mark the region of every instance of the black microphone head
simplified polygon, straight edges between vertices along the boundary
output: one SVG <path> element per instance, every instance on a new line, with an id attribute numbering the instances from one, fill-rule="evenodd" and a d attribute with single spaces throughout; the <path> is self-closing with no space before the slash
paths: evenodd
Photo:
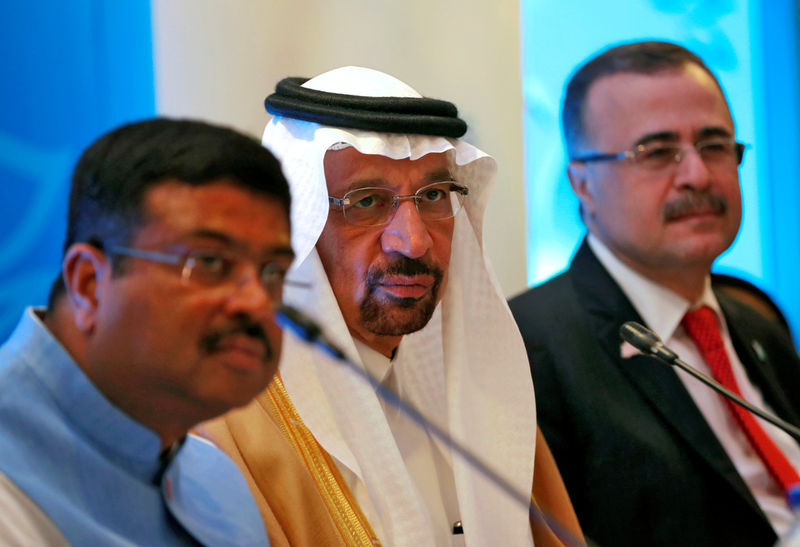
<path id="1" fill-rule="evenodd" d="M 628 321 L 621 326 L 619 331 L 620 337 L 644 353 L 653 353 L 656 346 L 662 343 L 660 338 L 651 330 L 637 322 L 632 321 Z"/>

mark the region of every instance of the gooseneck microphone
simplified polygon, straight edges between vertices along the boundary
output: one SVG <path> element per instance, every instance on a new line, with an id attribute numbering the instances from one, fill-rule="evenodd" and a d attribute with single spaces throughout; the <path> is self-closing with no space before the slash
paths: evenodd
<path id="1" fill-rule="evenodd" d="M 337 360 L 347 360 L 345 354 L 331 342 L 326 339 L 321 328 L 311 317 L 297 309 L 286 305 L 282 305 L 277 309 L 275 317 L 278 324 L 283 330 L 288 330 L 292 332 L 300 339 L 310 344 L 315 345 Z"/>
<path id="2" fill-rule="evenodd" d="M 372 387 L 381 399 L 385 401 L 419 426 L 441 441 L 449 448 L 460 456 L 472 467 L 524 507 L 528 507 L 530 519 L 539 523 L 545 523 L 565 545 L 585 545 L 558 522 L 541 510 L 534 502 L 531 494 L 521 492 L 472 452 L 450 436 L 447 432 L 428 419 L 417 409 L 379 381 L 365 370 L 346 357 L 344 353 L 325 337 L 321 327 L 311 318 L 301 311 L 283 304 L 276 309 L 275 320 L 282 329 L 291 331 L 300 339 L 317 347 L 343 364 Z"/>
<path id="3" fill-rule="evenodd" d="M 628 321 L 621 326 L 619 332 L 621 338 L 645 354 L 651 355 L 665 363 L 677 366 L 732 401 L 759 417 L 771 423 L 790 435 L 800 442 L 800 428 L 793 425 L 756 407 L 715 380 L 692 367 L 680 359 L 676 353 L 667 347 L 653 331 L 636 322 Z"/>

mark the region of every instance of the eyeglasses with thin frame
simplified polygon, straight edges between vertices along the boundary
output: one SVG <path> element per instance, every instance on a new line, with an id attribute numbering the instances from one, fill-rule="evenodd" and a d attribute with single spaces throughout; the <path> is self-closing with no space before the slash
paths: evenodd
<path id="1" fill-rule="evenodd" d="M 341 207 L 345 221 L 350 224 L 362 226 L 376 226 L 388 224 L 392 219 L 402 200 L 412 199 L 420 216 L 424 221 L 435 221 L 453 218 L 463 206 L 465 198 L 468 194 L 468 188 L 454 181 L 443 181 L 426 185 L 418 189 L 413 195 L 398 195 L 388 188 L 374 187 L 357 188 L 346 193 L 341 198 L 329 197 L 329 203 Z"/>
<path id="2" fill-rule="evenodd" d="M 666 143 L 662 141 L 654 141 L 638 145 L 634 149 L 616 153 L 600 153 L 574 157 L 570 161 L 585 163 L 624 160 L 629 160 L 639 167 L 651 171 L 659 171 L 680 163 L 690 148 L 694 148 L 708 168 L 734 168 L 742 162 L 746 145 L 738 142 L 731 138 L 718 137 L 700 141 L 689 147 L 682 146 L 676 143 Z"/>
<path id="3" fill-rule="evenodd" d="M 287 269 L 280 264 L 270 261 L 258 263 L 230 251 L 201 249 L 192 249 L 182 253 L 171 253 L 120 246 L 113 246 L 108 249 L 111 254 L 131 257 L 178 266 L 181 270 L 181 278 L 184 285 L 195 282 L 208 286 L 217 286 L 234 282 L 241 278 L 245 266 L 249 263 L 254 265 L 260 282 L 273 303 L 281 303 L 284 285 L 306 286 L 302 283 L 286 279 Z"/>

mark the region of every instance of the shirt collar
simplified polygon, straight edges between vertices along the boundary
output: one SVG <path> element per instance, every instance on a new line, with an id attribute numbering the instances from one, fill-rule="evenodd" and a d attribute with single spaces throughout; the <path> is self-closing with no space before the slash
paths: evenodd
<path id="1" fill-rule="evenodd" d="M 384 384 L 391 371 L 393 361 L 385 356 L 381 353 L 373 349 L 354 337 L 353 340 L 365 369 L 372 377 Z M 394 351 L 396 356 L 397 350 Z"/>
<path id="2" fill-rule="evenodd" d="M 702 296 L 698 302 L 692 303 L 674 292 L 642 275 L 625 264 L 597 238 L 589 234 L 587 240 L 596 257 L 620 287 L 647 326 L 666 341 L 672 338 L 686 312 L 691 308 L 707 305 L 714 311 L 718 318 L 722 317 L 720 307 L 711 288 L 710 275 L 706 276 Z"/>
<path id="3" fill-rule="evenodd" d="M 74 427 L 110 459 L 114 460 L 145 480 L 152 480 L 157 477 L 162 465 L 159 459 L 160 439 L 156 433 L 133 419 L 111 403 L 94 385 L 41 320 L 33 308 L 28 308 L 9 342 L 23 352 L 26 363 L 53 399 L 60 410 Z"/>

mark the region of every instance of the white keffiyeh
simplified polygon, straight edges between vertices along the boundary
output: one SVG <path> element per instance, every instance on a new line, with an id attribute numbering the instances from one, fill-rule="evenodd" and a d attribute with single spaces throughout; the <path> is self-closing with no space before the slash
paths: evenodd
<path id="1" fill-rule="evenodd" d="M 322 324 L 328 337 L 359 365 L 361 361 L 314 246 L 330 212 L 323 166 L 324 153 L 336 143 L 346 143 L 362 153 L 415 160 L 429 153 L 446 152 L 451 160 L 453 178 L 470 189 L 465 208 L 455 219 L 448 279 L 440 304 L 426 328 L 403 337 L 399 350 L 403 363 L 403 391 L 414 405 L 524 493 L 531 492 L 536 428 L 534 393 L 524 344 L 482 248 L 482 219 L 497 166 L 491 157 L 461 140 L 438 137 L 379 133 L 331 127 L 277 116 L 265 128 L 263 143 L 280 159 L 292 193 L 292 243 L 297 256 L 290 278 L 308 283 L 312 288 L 285 289 L 284 302 L 305 312 Z M 284 384 L 303 421 L 348 476 L 359 484 L 349 484 L 381 540 L 387 545 L 420 547 L 435 544 L 431 521 L 403 461 L 374 390 L 345 367 L 287 335 L 280 367 Z M 512 499 L 456 455 L 447 455 L 452 464 L 460 515 L 467 545 L 532 545 L 527 507 Z M 416 91 L 391 76 L 365 68 L 347 67 L 325 73 L 306 82 L 304 86 L 325 91 L 371 96 L 421 97 Z"/>

